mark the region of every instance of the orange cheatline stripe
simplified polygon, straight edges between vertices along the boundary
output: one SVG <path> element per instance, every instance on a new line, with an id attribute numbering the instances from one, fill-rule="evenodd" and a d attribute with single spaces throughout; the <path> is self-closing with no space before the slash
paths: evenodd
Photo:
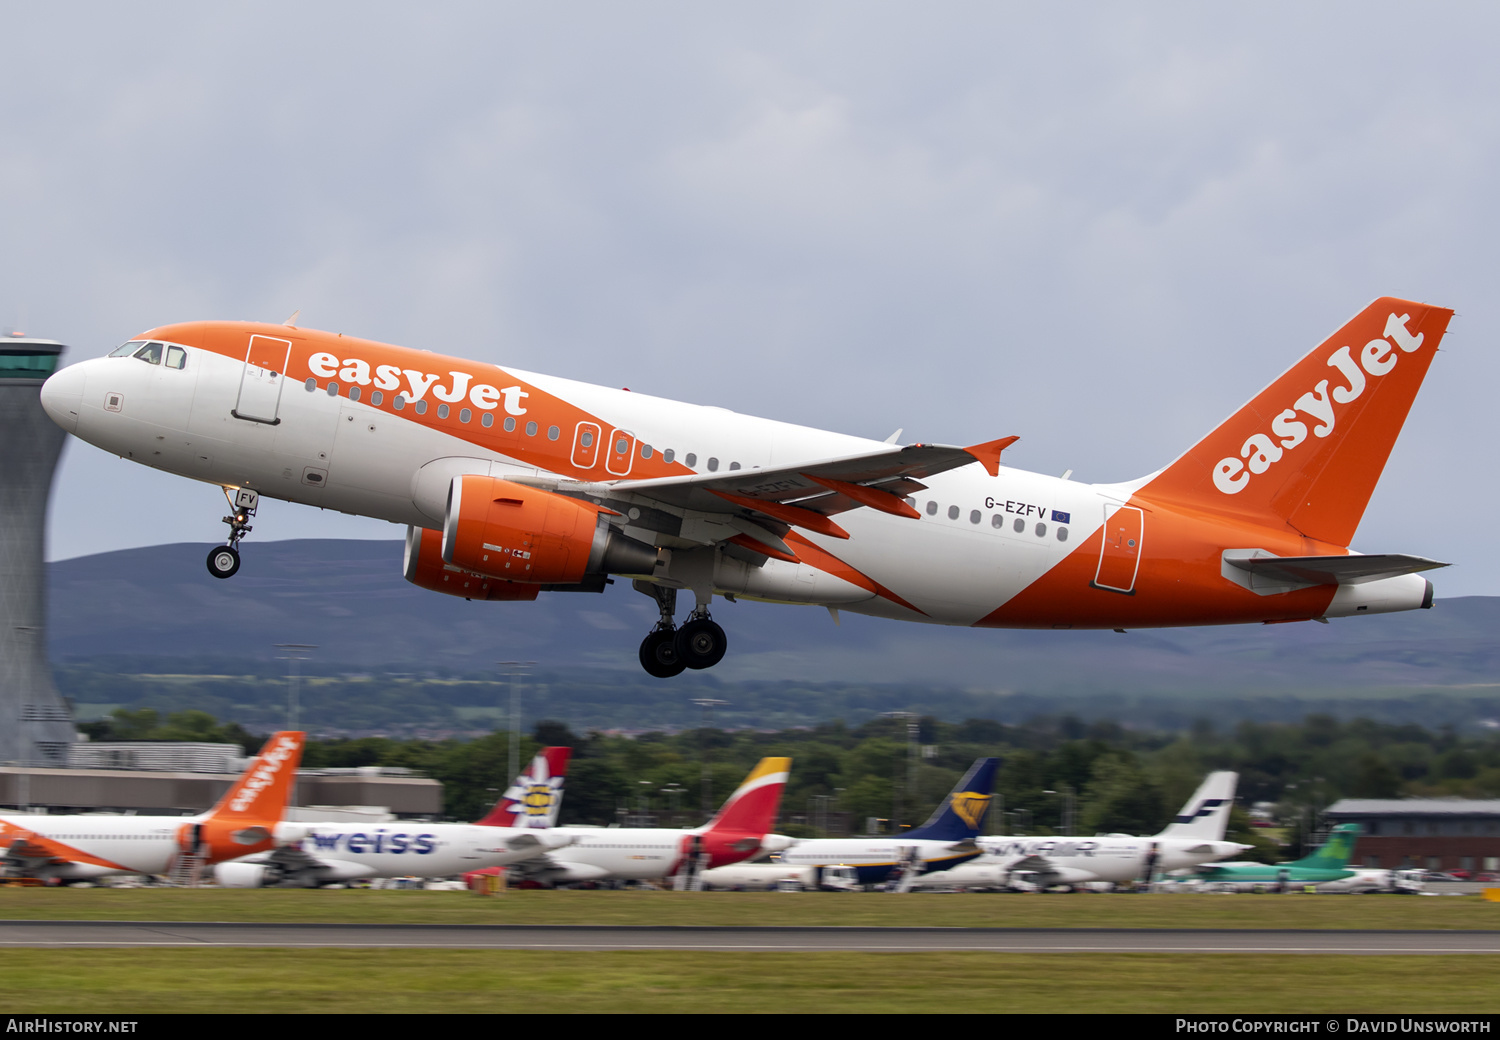
<path id="1" fill-rule="evenodd" d="M 8 825 L 0 825 L 0 840 L 11 841 L 18 838 L 39 848 L 48 855 L 58 859 L 101 866 L 108 868 L 124 870 L 128 869 L 116 863 L 87 853 L 52 839 L 40 836 L 30 831 Z"/>
<path id="2" fill-rule="evenodd" d="M 820 534 L 841 539 L 849 539 L 849 534 L 826 516 L 805 508 L 731 494 L 723 491 L 711 489 L 711 493 L 737 505 L 760 512 L 789 524 L 806 528 Z"/>
<path id="3" fill-rule="evenodd" d="M 863 588 L 879 596 L 924 616 L 929 616 L 923 611 L 881 584 L 793 531 L 788 533 L 785 539 L 804 563 Z"/>
<path id="4" fill-rule="evenodd" d="M 900 497 L 883 490 L 803 473 L 802 477 L 845 496 L 861 504 L 885 513 L 903 517 L 919 519 L 921 514 Z"/>

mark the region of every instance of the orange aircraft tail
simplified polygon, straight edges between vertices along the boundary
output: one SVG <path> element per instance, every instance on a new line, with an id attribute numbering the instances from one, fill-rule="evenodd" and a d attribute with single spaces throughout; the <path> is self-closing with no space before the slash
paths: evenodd
<path id="1" fill-rule="evenodd" d="M 1141 498 L 1239 516 L 1256 523 L 1290 527 L 1308 537 L 1345 547 L 1349 544 L 1453 313 L 1449 310 L 1390 297 L 1376 300 L 1138 491 Z"/>
<path id="2" fill-rule="evenodd" d="M 203 857 L 206 862 L 215 863 L 272 848 L 276 825 L 281 822 L 288 804 L 303 750 L 305 734 L 297 731 L 277 732 L 267 740 L 259 755 L 212 809 L 202 817 L 179 828 L 178 843 L 182 851 Z"/>

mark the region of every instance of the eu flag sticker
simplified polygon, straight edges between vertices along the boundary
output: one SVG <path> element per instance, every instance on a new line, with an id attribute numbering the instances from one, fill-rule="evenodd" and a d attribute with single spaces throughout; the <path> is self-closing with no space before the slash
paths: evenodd
<path id="1" fill-rule="evenodd" d="M 1070 522 L 1070 513 L 1056 510 L 1051 510 L 1051 518 L 1052 522 L 1065 524 Z"/>

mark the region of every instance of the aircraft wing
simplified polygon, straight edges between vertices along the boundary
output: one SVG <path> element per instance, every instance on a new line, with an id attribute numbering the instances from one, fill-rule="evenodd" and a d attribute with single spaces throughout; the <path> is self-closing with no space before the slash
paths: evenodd
<path id="1" fill-rule="evenodd" d="M 1279 583 L 1314 585 L 1352 585 L 1444 567 L 1448 564 L 1416 556 L 1393 554 L 1287 557 L 1264 555 L 1238 557 L 1231 551 L 1224 554 L 1224 563 L 1256 577 Z"/>
<path id="2" fill-rule="evenodd" d="M 864 506 L 913 519 L 919 515 L 903 498 L 926 487 L 920 480 L 977 462 L 996 475 L 1002 451 L 1019 438 L 1009 437 L 969 447 L 926 444 L 884 447 L 867 453 L 776 467 L 594 484 L 560 481 L 553 478 L 519 476 L 506 479 L 551 490 L 657 503 L 676 514 L 705 514 L 717 516 L 717 531 L 706 540 L 727 540 L 739 534 L 787 555 L 791 553 L 777 535 L 793 525 L 837 538 L 849 537 L 829 516 Z M 748 513 L 749 521 L 735 519 Z"/>

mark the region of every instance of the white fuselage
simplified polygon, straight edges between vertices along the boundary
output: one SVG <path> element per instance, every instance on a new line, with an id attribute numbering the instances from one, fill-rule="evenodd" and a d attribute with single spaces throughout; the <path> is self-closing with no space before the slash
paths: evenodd
<path id="1" fill-rule="evenodd" d="M 1013 871 L 1030 863 L 1062 885 L 1094 882 L 1124 883 L 1144 879 L 1152 847 L 1156 845 L 1156 859 L 1152 867 L 1154 873 L 1188 868 L 1236 854 L 1244 846 L 1232 842 L 1201 839 L 1133 837 L 1119 835 L 1101 835 L 1090 837 L 1021 837 L 989 836 L 976 839 L 984 854 L 929 881 L 934 884 L 997 887 L 1007 884 Z"/>
<path id="2" fill-rule="evenodd" d="M 220 485 L 253 487 L 266 496 L 420 527 L 441 527 L 450 480 L 464 471 L 509 476 L 537 475 L 534 465 L 465 440 L 462 425 L 449 430 L 410 422 L 370 405 L 287 380 L 279 400 L 277 425 L 243 421 L 232 416 L 246 365 L 206 350 L 189 349 L 185 367 L 176 370 L 127 357 L 94 359 L 65 369 L 56 385 L 80 396 L 75 435 L 110 452 L 167 471 Z M 777 601 L 832 605 L 868 613 L 959 625 L 971 625 L 1057 564 L 1103 523 L 1106 506 L 1126 502 L 1130 487 L 1092 486 L 1002 467 L 994 478 L 976 464 L 926 479 L 929 489 L 914 498 L 923 518 L 914 521 L 863 508 L 838 515 L 848 541 L 803 532 L 925 613 L 925 617 L 821 569 L 774 559 L 750 563 L 724 555 L 716 561 L 715 591 Z M 631 430 L 638 442 L 695 462 L 697 471 L 761 468 L 855 454 L 882 447 L 880 442 L 511 369 L 511 374 Z M 713 540 L 694 541 L 693 516 L 685 516 L 681 538 L 623 528 L 648 543 L 690 548 Z M 1053 521 L 1054 510 L 1071 518 L 1066 524 Z"/>
<path id="3" fill-rule="evenodd" d="M 120 874 L 162 874 L 167 872 L 179 851 L 178 835 L 184 827 L 199 821 L 203 817 L 173 817 L 82 815 L 25 815 L 0 815 L 0 823 L 6 831 L 30 832 L 105 863 L 74 861 L 47 866 L 46 874 L 65 879 L 81 879 Z"/>

